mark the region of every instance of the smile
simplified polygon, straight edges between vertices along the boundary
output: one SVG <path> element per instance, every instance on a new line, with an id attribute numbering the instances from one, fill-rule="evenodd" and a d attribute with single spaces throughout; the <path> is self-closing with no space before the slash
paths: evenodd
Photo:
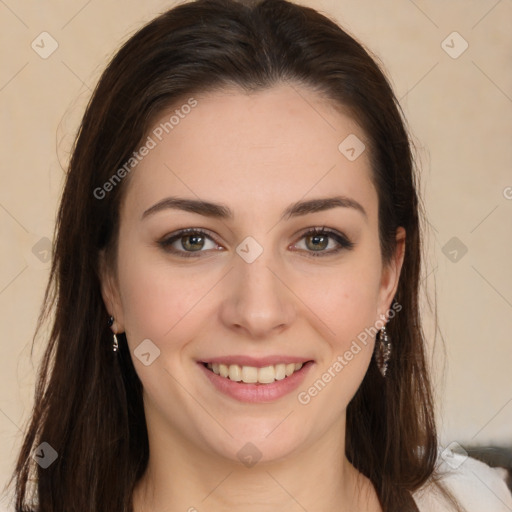
<path id="1" fill-rule="evenodd" d="M 206 382 L 215 390 L 239 402 L 254 403 L 262 403 L 276 401 L 290 394 L 300 386 L 309 372 L 315 365 L 314 361 L 302 359 L 302 362 L 293 362 L 283 363 L 288 359 L 274 357 L 256 361 L 244 356 L 244 361 L 232 357 L 230 362 L 227 358 L 218 358 L 214 361 L 198 361 L 198 367 L 206 378 Z M 239 360 L 240 365 L 234 362 L 233 358 Z M 252 366 L 246 363 L 256 364 L 259 366 Z"/>
<path id="2" fill-rule="evenodd" d="M 205 363 L 206 367 L 216 374 L 235 382 L 252 383 L 267 384 L 282 380 L 290 376 L 295 372 L 302 368 L 303 363 L 282 363 L 258 368 L 253 366 L 241 366 L 237 364 Z"/>

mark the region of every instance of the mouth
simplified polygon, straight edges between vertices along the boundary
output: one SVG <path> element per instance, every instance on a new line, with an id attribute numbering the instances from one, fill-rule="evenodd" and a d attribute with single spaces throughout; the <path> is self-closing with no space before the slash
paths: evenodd
<path id="1" fill-rule="evenodd" d="M 314 361 L 305 361 L 303 362 L 285 362 L 272 365 L 262 366 L 250 366 L 235 364 L 213 362 L 202 362 L 203 366 L 208 370 L 219 376 L 234 382 L 246 384 L 257 384 L 266 385 L 285 380 L 301 370 L 303 366 Z"/>
<path id="2" fill-rule="evenodd" d="M 282 398 L 293 393 L 303 382 L 307 375 L 315 365 L 314 360 L 306 360 L 306 358 L 282 357 L 278 356 L 258 359 L 250 357 L 229 356 L 220 358 L 215 358 L 208 361 L 197 361 L 199 367 L 206 378 L 206 382 L 213 386 L 216 391 L 237 401 L 254 404 L 275 402 Z"/>

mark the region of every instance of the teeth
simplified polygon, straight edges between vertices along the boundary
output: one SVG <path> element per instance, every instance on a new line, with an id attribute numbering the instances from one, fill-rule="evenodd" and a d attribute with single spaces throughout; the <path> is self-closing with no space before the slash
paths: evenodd
<path id="1" fill-rule="evenodd" d="M 255 383 L 266 384 L 274 382 L 276 380 L 282 380 L 302 368 L 303 363 L 292 363 L 286 364 L 282 363 L 278 364 L 259 368 L 247 366 L 240 366 L 235 364 L 229 365 L 214 363 L 208 363 L 207 367 L 212 370 L 216 374 L 234 381 L 248 383 Z"/>
<path id="2" fill-rule="evenodd" d="M 229 368 L 228 366 L 223 364 L 219 364 L 219 372 L 220 376 L 224 377 L 228 377 L 229 373 Z M 215 373 L 217 373 L 216 371 Z"/>
<path id="3" fill-rule="evenodd" d="M 266 366 L 268 367 L 263 367 L 258 369 L 257 374 L 257 378 L 258 382 L 263 383 L 270 383 L 274 382 L 275 378 L 275 374 L 276 374 L 274 366 Z"/>
<path id="4" fill-rule="evenodd" d="M 277 380 L 281 380 L 285 378 L 286 376 L 286 365 L 284 364 L 277 364 L 275 367 L 275 379 Z"/>
<path id="5" fill-rule="evenodd" d="M 289 363 L 291 364 L 287 364 L 285 368 L 285 373 L 287 377 L 291 375 L 295 370 L 295 364 L 293 363 Z"/>
<path id="6" fill-rule="evenodd" d="M 230 380 L 237 381 L 241 381 L 242 379 L 242 370 L 240 366 L 236 365 L 230 365 L 229 368 L 229 373 L 228 375 Z"/>
<path id="7" fill-rule="evenodd" d="M 254 367 L 243 366 L 241 370 L 242 380 L 243 382 L 248 383 L 256 383 L 258 380 L 258 369 Z"/>

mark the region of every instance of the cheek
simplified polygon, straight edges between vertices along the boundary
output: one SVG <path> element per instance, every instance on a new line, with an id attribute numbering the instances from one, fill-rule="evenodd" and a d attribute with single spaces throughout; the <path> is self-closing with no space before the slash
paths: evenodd
<path id="1" fill-rule="evenodd" d="M 376 318 L 380 275 L 378 263 L 373 257 L 365 258 L 363 253 L 335 269 L 306 279 L 301 286 L 301 291 L 297 294 L 302 297 L 308 297 L 307 303 L 318 317 L 318 322 L 322 321 L 326 326 L 333 349 L 344 351 L 346 346 L 350 346 L 350 342 L 366 329 L 374 325 Z"/>
<path id="2" fill-rule="evenodd" d="M 377 286 L 379 275 L 376 271 L 368 271 L 367 265 L 354 265 L 331 275 L 323 284 L 322 290 L 315 285 L 311 301 L 315 313 L 319 318 L 315 324 L 326 323 L 329 329 L 329 335 L 323 337 L 325 342 L 321 351 L 322 356 L 316 370 L 301 388 L 297 397 L 298 403 L 310 409 L 306 419 L 313 427 L 314 418 L 323 417 L 325 426 L 337 420 L 352 399 L 364 378 L 373 355 L 377 301 Z"/>
<path id="3" fill-rule="evenodd" d="M 120 257 L 118 269 L 125 329 L 129 341 L 134 344 L 145 338 L 153 339 L 157 343 L 177 325 L 182 321 L 202 296 L 207 292 L 210 279 L 188 272 L 186 278 L 178 267 L 173 267 L 161 258 L 157 260 L 148 255 L 138 258 L 136 253 L 132 252 L 129 257 Z"/>

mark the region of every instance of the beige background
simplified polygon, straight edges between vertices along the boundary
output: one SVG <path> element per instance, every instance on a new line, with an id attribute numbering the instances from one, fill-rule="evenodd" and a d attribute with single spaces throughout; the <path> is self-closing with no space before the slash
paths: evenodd
<path id="1" fill-rule="evenodd" d="M 437 393 L 439 401 L 441 440 L 444 445 L 452 443 L 512 445 L 512 171 L 511 117 L 512 109 L 512 0 L 446 1 L 312 0 L 300 2 L 315 7 L 337 20 L 379 57 L 387 70 L 411 127 L 421 167 L 421 190 L 431 226 L 426 247 L 428 254 L 423 271 L 425 289 L 437 290 L 438 322 L 447 350 L 445 377 L 437 370 Z M 2 111 L 0 214 L 1 245 L 0 286 L 1 347 L 0 370 L 0 485 L 7 481 L 32 404 L 35 371 L 41 351 L 40 343 L 30 359 L 31 341 L 48 273 L 45 249 L 52 236 L 54 217 L 73 136 L 84 107 L 105 64 L 121 42 L 152 17 L 173 5 L 171 1 L 70 1 L 0 0 L 0 35 L 4 58 L 0 71 L 0 103 Z M 47 31 L 59 47 L 44 60 L 31 46 L 33 40 L 40 53 L 51 48 L 49 36 L 39 36 Z M 427 334 L 433 347 L 434 318 L 425 306 Z M 438 334 L 434 361 L 436 370 L 442 369 L 442 342 Z M 464 40 L 470 45 L 458 58 L 450 57 L 463 48 Z M 455 30 L 464 38 L 449 36 Z"/>

